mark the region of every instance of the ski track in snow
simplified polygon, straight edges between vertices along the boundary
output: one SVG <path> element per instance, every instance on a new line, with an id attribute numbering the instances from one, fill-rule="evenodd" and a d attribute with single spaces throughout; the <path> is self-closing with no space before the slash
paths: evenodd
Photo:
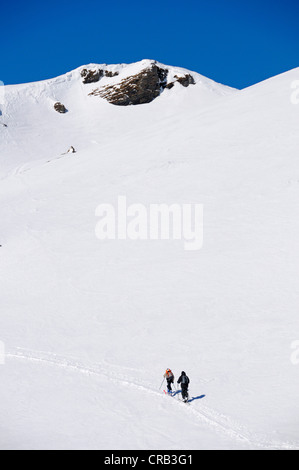
<path id="1" fill-rule="evenodd" d="M 154 389 L 151 384 L 146 384 L 131 378 L 127 375 L 120 374 L 119 370 L 124 369 L 117 366 L 98 364 L 85 365 L 74 358 L 61 356 L 54 353 L 35 351 L 18 348 L 16 350 L 6 353 L 5 358 L 13 360 L 20 360 L 52 366 L 64 369 L 88 376 L 104 377 L 121 386 L 132 387 L 136 389 L 162 398 L 171 398 L 162 395 L 161 392 Z M 188 406 L 181 401 L 173 399 L 169 404 L 183 407 L 186 413 L 188 413 L 198 420 L 212 428 L 217 432 L 224 434 L 228 437 L 242 442 L 250 447 L 268 450 L 298 450 L 298 446 L 292 443 L 280 443 L 272 442 L 251 433 L 243 427 L 222 414 L 210 409 L 206 406 L 200 405 L 200 410 L 196 409 L 194 405 Z M 115 368 L 115 373 L 110 369 Z"/>

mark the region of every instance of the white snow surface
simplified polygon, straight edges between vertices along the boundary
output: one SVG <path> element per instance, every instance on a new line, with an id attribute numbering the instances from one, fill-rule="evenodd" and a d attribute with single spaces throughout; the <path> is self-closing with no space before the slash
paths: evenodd
<path id="1" fill-rule="evenodd" d="M 291 83 L 299 78 L 299 68 L 241 91 L 231 89 L 192 72 L 197 84 L 184 88 L 179 83 L 149 104 L 124 107 L 114 106 L 97 96 L 87 96 L 98 84 L 83 85 L 80 75 L 82 67 L 63 76 L 43 82 L 6 87 L 0 118 L 0 258 L 1 320 L 0 339 L 5 345 L 5 364 L 0 366 L 0 449 L 299 449 L 299 367 L 291 364 L 291 342 L 298 340 L 299 270 L 299 163 L 299 107 L 291 103 Z M 204 244 L 201 251 L 184 251 L 181 241 L 99 241 L 95 235 L 95 208 L 102 203 L 116 204 L 119 195 L 125 195 L 129 203 L 198 203 L 204 205 Z M 189 406 L 158 390 L 167 366 L 178 376 L 183 369 L 191 379 Z M 151 61 L 143 61 L 138 64 L 106 66 L 121 73 L 118 77 L 102 79 L 108 83 L 139 71 Z M 59 115 L 52 106 L 59 100 L 69 112 Z M 170 76 L 187 71 L 169 66 Z M 77 152 L 66 154 L 71 145 Z"/>

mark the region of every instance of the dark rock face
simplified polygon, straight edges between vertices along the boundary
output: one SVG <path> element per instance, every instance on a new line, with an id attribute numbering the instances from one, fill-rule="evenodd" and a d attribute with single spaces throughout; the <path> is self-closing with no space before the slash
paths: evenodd
<path id="1" fill-rule="evenodd" d="M 86 84 L 91 83 L 95 83 L 99 81 L 103 76 L 104 74 L 103 70 L 100 69 L 92 71 L 94 70 L 91 70 L 83 69 L 81 72 L 81 76 L 83 79 L 83 83 Z"/>
<path id="2" fill-rule="evenodd" d="M 109 103 L 120 106 L 136 105 L 141 104 L 150 103 L 162 93 L 164 89 L 172 89 L 177 82 L 184 87 L 191 85 L 195 85 L 195 81 L 192 75 L 188 74 L 180 76 L 175 75 L 173 81 L 168 83 L 167 79 L 169 74 L 169 70 L 161 67 L 154 61 L 147 65 L 144 69 L 137 73 L 110 85 L 100 86 L 92 91 L 89 95 L 99 96 L 107 100 Z M 118 71 L 105 70 L 94 68 L 90 70 L 84 68 L 81 72 L 81 76 L 84 84 L 99 82 L 103 77 L 114 77 L 120 74 Z"/>
<path id="3" fill-rule="evenodd" d="M 139 73 L 122 80 L 116 85 L 112 85 L 104 87 L 101 89 L 97 89 L 92 92 L 91 95 L 99 96 L 106 99 L 109 102 L 115 105 L 123 106 L 149 103 L 159 96 L 160 94 L 167 85 L 167 80 L 168 70 L 160 68 L 154 64 Z"/>
<path id="4" fill-rule="evenodd" d="M 196 85 L 195 84 L 194 78 L 189 74 L 184 75 L 186 76 L 180 77 L 175 76 L 175 77 L 180 84 L 185 87 L 187 87 L 192 84 L 192 85 Z"/>
<path id="5" fill-rule="evenodd" d="M 174 82 L 170 82 L 170 83 L 166 85 L 166 89 L 170 89 L 174 87 Z"/>
<path id="6" fill-rule="evenodd" d="M 62 114 L 66 113 L 67 111 L 67 110 L 63 104 L 59 102 L 56 102 L 54 105 L 54 109 L 58 112 Z"/>
<path id="7" fill-rule="evenodd" d="M 105 72 L 105 76 L 108 77 L 114 77 L 119 75 L 119 72 L 115 71 L 117 72 L 114 72 L 106 70 Z"/>
<path id="8" fill-rule="evenodd" d="M 108 77 L 112 77 L 116 76 L 120 73 L 118 71 L 114 72 L 106 70 L 99 69 L 97 70 L 91 70 L 83 69 L 81 72 L 81 76 L 83 79 L 83 83 L 85 84 L 98 82 L 101 78 L 105 76 Z"/>
<path id="9" fill-rule="evenodd" d="M 176 82 L 180 83 L 182 86 L 187 87 L 192 84 L 193 85 L 195 85 L 195 81 L 192 75 L 188 74 L 185 75 L 181 77 L 179 77 L 175 75 L 175 78 L 176 80 L 167 84 L 166 88 L 169 89 L 173 88 Z"/>

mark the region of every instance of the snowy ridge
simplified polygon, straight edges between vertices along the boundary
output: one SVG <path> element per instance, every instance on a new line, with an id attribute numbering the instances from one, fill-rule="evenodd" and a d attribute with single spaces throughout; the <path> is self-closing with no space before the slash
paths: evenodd
<path id="1" fill-rule="evenodd" d="M 169 111 L 180 112 L 184 108 L 190 109 L 190 106 L 197 106 L 202 109 L 220 99 L 237 91 L 197 74 L 180 68 L 170 67 L 149 60 L 145 60 L 134 64 L 108 65 L 104 64 L 83 66 L 56 78 L 39 82 L 4 87 L 5 104 L 0 105 L 0 139 L 0 179 L 2 174 L 7 175 L 6 169 L 13 172 L 14 166 L 17 162 L 26 164 L 30 161 L 38 160 L 43 156 L 48 159 L 66 152 L 71 145 L 81 148 L 89 145 L 91 141 L 100 139 L 110 143 L 111 133 L 111 127 L 118 128 L 119 139 L 134 126 L 138 132 L 140 125 L 144 131 L 149 114 L 143 107 L 152 106 L 154 114 L 167 116 Z M 175 75 L 184 76 L 185 73 L 191 73 L 197 85 L 186 88 L 177 84 L 171 89 L 164 90 L 159 97 L 147 105 L 140 105 L 141 109 L 134 111 L 135 119 L 130 118 L 126 124 L 123 118 L 123 113 L 132 114 L 130 109 L 120 110 L 98 96 L 91 96 L 92 92 L 100 86 L 102 89 L 106 85 L 116 84 L 127 77 L 140 73 L 153 63 L 168 71 L 168 82 L 172 81 Z M 83 69 L 90 71 L 98 70 L 109 71 L 120 74 L 114 77 L 103 76 L 99 82 L 83 84 L 82 73 Z M 56 102 L 62 103 L 67 109 L 67 114 L 59 114 L 53 109 Z M 50 138 L 55 135 L 55 139 Z"/>

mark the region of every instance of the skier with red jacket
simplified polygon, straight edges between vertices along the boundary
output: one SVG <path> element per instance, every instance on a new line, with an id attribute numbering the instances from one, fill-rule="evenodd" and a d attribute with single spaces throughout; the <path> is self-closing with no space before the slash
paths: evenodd
<path id="1" fill-rule="evenodd" d="M 167 369 L 164 375 L 164 378 L 166 378 L 167 384 L 167 390 L 170 394 L 172 391 L 172 383 L 174 383 L 174 376 L 171 370 L 169 369 Z"/>

